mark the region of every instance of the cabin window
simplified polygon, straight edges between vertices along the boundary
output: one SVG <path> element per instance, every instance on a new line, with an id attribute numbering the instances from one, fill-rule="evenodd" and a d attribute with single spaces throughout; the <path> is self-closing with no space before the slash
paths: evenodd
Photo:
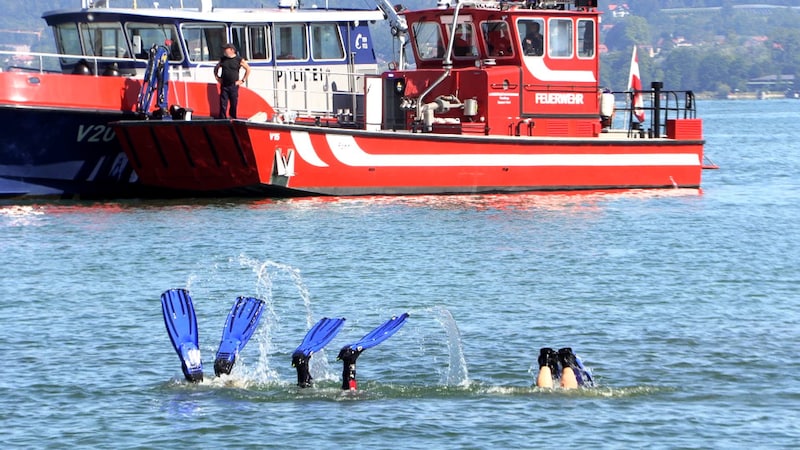
<path id="1" fill-rule="evenodd" d="M 234 44 L 240 56 L 246 59 L 250 59 L 248 58 L 249 50 L 244 25 L 231 25 L 231 38 L 230 42 Z"/>
<path id="2" fill-rule="evenodd" d="M 179 42 L 177 29 L 174 25 L 160 24 L 135 23 L 131 22 L 124 25 L 128 34 L 135 59 L 149 59 L 149 49 L 154 45 L 168 45 L 170 49 L 169 61 L 174 62 L 181 62 L 183 58 Z"/>
<path id="3" fill-rule="evenodd" d="M 478 55 L 473 24 L 469 22 L 457 23 L 454 33 L 453 56 L 458 57 L 474 57 Z"/>
<path id="4" fill-rule="evenodd" d="M 259 26 L 247 26 L 247 33 L 249 38 L 248 57 L 253 60 L 266 60 L 270 59 L 269 30 L 268 26 L 257 25 Z"/>
<path id="5" fill-rule="evenodd" d="M 81 55 L 82 53 L 77 25 L 73 23 L 65 23 L 57 25 L 53 28 L 58 49 L 60 53 L 72 55 Z"/>
<path id="6" fill-rule="evenodd" d="M 517 25 L 520 37 L 523 53 L 526 56 L 542 56 L 544 53 L 544 21 L 541 19 L 525 19 L 518 21 Z"/>
<path id="7" fill-rule="evenodd" d="M 569 58 L 573 56 L 573 23 L 571 19 L 550 19 L 549 23 L 548 38 L 548 56 L 555 58 Z"/>
<path id="8" fill-rule="evenodd" d="M 502 21 L 491 21 L 481 23 L 482 32 L 484 37 L 487 54 L 492 57 L 513 56 L 510 32 L 507 22 Z"/>
<path id="9" fill-rule="evenodd" d="M 344 58 L 344 51 L 338 25 L 334 23 L 325 23 L 321 24 L 311 24 L 311 39 L 312 57 L 316 60 L 340 60 Z"/>
<path id="10" fill-rule="evenodd" d="M 84 54 L 88 56 L 107 57 L 119 58 L 126 57 L 130 57 L 121 24 L 117 23 L 95 23 L 81 23 L 80 26 L 84 49 Z"/>
<path id="11" fill-rule="evenodd" d="M 421 60 L 443 58 L 444 54 L 444 47 L 441 32 L 441 28 L 437 22 L 417 22 L 413 24 L 413 33 L 417 50 Z"/>
<path id="12" fill-rule="evenodd" d="M 222 47 L 227 41 L 226 27 L 222 25 L 182 25 L 182 29 L 190 60 L 195 62 L 212 61 L 218 61 L 222 56 Z"/>
<path id="13" fill-rule="evenodd" d="M 275 26 L 275 45 L 278 60 L 308 60 L 306 29 L 305 24 L 282 24 Z"/>
<path id="14" fill-rule="evenodd" d="M 232 42 L 238 50 L 240 56 L 248 60 L 267 60 L 269 55 L 268 46 L 268 28 L 264 25 L 235 25 L 231 27 Z"/>
<path id="15" fill-rule="evenodd" d="M 595 30 L 594 21 L 582 19 L 578 21 L 577 27 L 578 31 L 578 56 L 584 58 L 590 58 L 594 56 L 595 46 Z"/>

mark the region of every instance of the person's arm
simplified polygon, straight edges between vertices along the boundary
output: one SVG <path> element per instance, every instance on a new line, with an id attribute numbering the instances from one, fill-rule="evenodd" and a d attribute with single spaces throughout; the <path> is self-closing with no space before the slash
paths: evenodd
<path id="1" fill-rule="evenodd" d="M 249 65 L 246 60 L 242 59 L 241 62 L 241 67 L 245 69 L 245 73 L 240 83 L 236 83 L 239 84 L 245 84 L 250 74 L 251 69 Z"/>
<path id="2" fill-rule="evenodd" d="M 220 83 L 222 82 L 220 74 L 219 76 L 219 71 L 221 68 L 221 64 L 218 62 L 215 66 L 213 70 L 214 76 L 217 82 Z"/>

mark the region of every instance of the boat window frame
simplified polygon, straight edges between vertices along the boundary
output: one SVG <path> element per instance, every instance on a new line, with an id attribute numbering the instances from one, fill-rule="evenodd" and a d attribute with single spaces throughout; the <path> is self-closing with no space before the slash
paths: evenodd
<path id="1" fill-rule="evenodd" d="M 308 24 L 303 22 L 287 22 L 283 23 L 276 23 L 272 26 L 275 61 L 282 61 L 299 62 L 308 61 L 310 57 L 309 46 L 309 41 Z M 285 39 L 281 36 L 282 29 L 287 29 L 291 30 L 298 29 L 302 31 L 302 38 L 298 40 L 302 43 L 302 48 L 295 47 L 296 37 L 294 32 L 291 32 L 288 40 L 290 44 L 287 52 L 283 52 L 281 47 Z M 295 50 L 302 50 L 302 58 L 294 54 Z"/>
<path id="2" fill-rule="evenodd" d="M 117 21 L 110 21 L 106 22 L 77 22 L 83 50 L 82 54 L 86 56 L 101 58 L 131 58 L 129 46 L 122 24 Z M 113 41 L 113 45 L 106 45 L 106 31 L 110 31 L 117 36 L 109 40 L 109 42 Z M 105 54 L 107 47 L 113 47 L 114 51 L 113 55 Z M 99 42 L 99 55 L 97 47 Z"/>
<path id="3" fill-rule="evenodd" d="M 548 19 L 547 28 L 547 38 L 546 53 L 549 58 L 554 59 L 570 59 L 574 58 L 575 52 L 575 24 L 572 18 L 553 17 Z M 569 30 L 562 30 L 559 24 L 569 24 Z M 567 41 L 566 45 L 562 45 L 565 38 Z"/>
<path id="4" fill-rule="evenodd" d="M 486 55 L 492 58 L 506 58 L 513 57 L 515 54 L 514 46 L 511 39 L 511 30 L 508 23 L 504 20 L 498 19 L 492 19 L 480 22 L 480 28 L 483 38 L 483 42 Z M 490 30 L 489 25 L 501 25 L 505 30 L 498 30 L 505 34 L 504 46 L 508 51 L 507 53 L 501 49 L 499 50 L 499 54 L 491 49 L 491 38 L 494 33 L 498 31 L 496 28 Z"/>
<path id="5" fill-rule="evenodd" d="M 453 58 L 459 60 L 474 60 L 479 58 L 480 54 L 477 41 L 477 36 L 475 26 L 471 16 L 466 16 L 461 19 L 461 16 L 456 24 L 455 31 L 456 35 L 453 41 Z M 470 54 L 457 55 L 456 52 L 457 47 L 456 43 L 460 39 L 469 45 L 463 46 L 461 47 L 470 49 Z M 461 32 L 462 37 L 458 37 L 459 28 L 468 30 L 469 43 L 463 38 L 464 31 Z M 448 40 L 453 33 L 454 33 L 452 23 L 448 23 L 446 27 L 448 35 Z"/>
<path id="6" fill-rule="evenodd" d="M 418 58 L 423 61 L 440 60 L 444 58 L 444 54 L 446 50 L 441 25 L 439 22 L 431 20 L 424 20 L 412 24 L 412 30 L 414 41 L 414 46 L 416 50 Z M 436 30 L 435 36 L 432 35 L 430 29 Z"/>
<path id="7" fill-rule="evenodd" d="M 240 54 L 249 61 L 267 62 L 272 60 L 271 25 L 262 23 L 257 24 L 253 23 L 244 24 L 245 31 L 244 35 L 246 42 L 246 50 L 240 49 Z M 255 52 L 254 37 L 253 39 L 252 31 L 262 31 L 263 39 L 263 58 L 260 54 L 257 58 L 257 52 Z M 234 28 L 232 27 L 232 33 Z"/>
<path id="8" fill-rule="evenodd" d="M 576 37 L 575 41 L 577 46 L 576 53 L 579 59 L 594 59 L 596 54 L 596 47 L 595 43 L 597 39 L 597 23 L 592 19 L 578 19 L 575 27 L 576 33 Z M 592 25 L 591 41 L 586 40 L 586 30 L 581 31 L 581 23 L 588 23 Z M 584 51 L 588 47 L 591 51 L 586 55 Z"/>
<path id="9" fill-rule="evenodd" d="M 170 46 L 170 54 L 169 63 L 179 63 L 184 61 L 184 51 L 181 50 L 180 35 L 178 28 L 173 24 L 131 21 L 124 24 L 124 29 L 126 33 L 132 57 L 137 60 L 149 60 L 149 50 L 153 44 L 160 45 L 166 45 L 166 41 L 171 41 Z M 141 48 L 141 53 L 134 53 L 135 47 L 133 40 L 135 35 L 134 32 L 143 29 L 156 30 L 160 31 L 164 38 L 164 41 L 147 43 L 142 39 Z M 165 29 L 171 28 L 170 32 L 171 36 L 166 36 Z M 137 35 L 141 36 L 141 32 Z"/>
<path id="10" fill-rule="evenodd" d="M 230 25 L 230 38 L 227 42 L 231 43 L 236 47 L 238 55 L 245 59 L 249 59 L 245 56 L 249 53 L 249 40 L 246 34 L 246 25 L 242 23 L 235 23 Z"/>
<path id="11" fill-rule="evenodd" d="M 339 24 L 336 22 L 322 22 L 318 23 L 310 23 L 308 38 L 311 50 L 310 54 L 313 61 L 344 61 L 346 56 L 344 43 Z M 320 57 L 315 56 L 316 48 L 327 49 L 325 44 L 330 42 L 323 37 L 319 46 L 315 45 L 315 29 L 322 29 L 322 27 L 332 27 L 338 40 L 338 45 L 339 57 L 325 57 L 330 55 L 321 52 Z"/>
<path id="12" fill-rule="evenodd" d="M 77 23 L 73 22 L 66 22 L 52 25 L 52 28 L 56 43 L 56 47 L 59 53 L 69 55 L 82 55 L 83 53 L 79 28 Z M 69 31 L 75 34 L 66 40 L 66 33 L 63 31 Z M 71 48 L 68 49 L 64 44 L 69 41 Z M 66 30 L 67 28 L 71 28 L 71 30 Z"/>
<path id="13" fill-rule="evenodd" d="M 546 29 L 546 21 L 544 17 L 525 17 L 517 19 L 516 24 L 519 37 L 520 47 L 522 56 L 540 58 L 545 55 L 548 44 L 548 39 Z M 542 48 L 540 54 L 527 54 L 525 50 L 525 42 L 528 32 L 528 23 L 535 23 L 539 24 L 539 33 L 542 39 Z M 523 27 L 524 29 L 524 35 L 523 32 Z"/>
<path id="14" fill-rule="evenodd" d="M 222 46 L 227 43 L 229 28 L 227 24 L 223 23 L 193 22 L 184 22 L 180 24 L 180 36 L 182 36 L 186 47 L 186 53 L 190 62 L 197 64 L 216 62 L 222 58 L 223 54 Z M 202 30 L 199 36 L 200 46 L 196 47 L 199 51 L 200 58 L 195 58 L 194 47 L 189 45 L 189 32 L 193 32 L 196 30 Z M 217 37 L 208 33 L 209 30 L 219 30 Z M 207 50 L 207 55 L 203 52 Z"/>

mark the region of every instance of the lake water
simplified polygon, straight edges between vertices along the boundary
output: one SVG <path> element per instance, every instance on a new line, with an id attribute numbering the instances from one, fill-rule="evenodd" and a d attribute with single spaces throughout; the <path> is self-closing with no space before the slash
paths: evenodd
<path id="1" fill-rule="evenodd" d="M 82 202 L 34 201 L 0 203 L 0 348 L 4 357 L 0 377 L 3 448 L 167 448 L 171 447 L 374 448 L 794 448 L 800 436 L 799 342 L 800 284 L 800 103 L 796 100 L 700 102 L 708 154 L 722 169 L 704 172 L 703 189 L 615 193 L 343 198 L 339 199 Z M 159 295 L 173 286 L 190 288 L 197 312 L 207 380 L 198 386 L 185 383 L 162 321 Z M 226 314 L 237 295 L 255 295 L 268 301 L 260 326 L 229 378 L 214 379 L 212 365 Z M 538 349 L 570 345 L 593 371 L 599 387 L 573 391 L 533 389 Z M 334 360 L 340 347 L 359 338 L 392 315 L 410 311 L 409 323 L 388 341 L 363 353 L 358 362 L 359 392 L 340 392 L 341 363 Z M 347 317 L 344 329 L 325 350 L 312 357 L 313 389 L 298 390 L 290 355 L 312 323 L 323 316 Z"/>

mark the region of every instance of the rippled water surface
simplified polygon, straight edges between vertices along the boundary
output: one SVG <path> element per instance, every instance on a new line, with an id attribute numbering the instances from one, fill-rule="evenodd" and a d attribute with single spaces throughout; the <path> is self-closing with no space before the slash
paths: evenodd
<path id="1" fill-rule="evenodd" d="M 800 181 L 800 101 L 702 102 L 708 154 L 722 169 L 704 172 L 703 189 L 648 192 L 320 199 L 86 203 L 53 201 L 0 203 L 0 347 L 4 356 L 0 377 L 3 448 L 262 447 L 289 448 L 531 448 L 588 446 L 592 448 L 794 448 L 800 432 L 797 344 L 800 340 L 800 274 Z M 207 381 L 197 386 L 184 382 L 161 317 L 159 294 L 171 287 L 187 287 L 195 298 Z M 212 362 L 226 314 L 237 295 L 255 295 L 268 301 L 261 324 L 229 378 L 213 379 Z M 599 387 L 568 392 L 532 388 L 539 347 L 571 346 L 593 370 Z M 409 323 L 390 340 L 363 353 L 358 362 L 359 392 L 341 393 L 338 350 L 393 315 L 410 311 Z M 312 323 L 323 316 L 347 317 L 344 329 L 325 350 L 311 358 L 316 387 L 298 390 L 290 355 Z"/>

